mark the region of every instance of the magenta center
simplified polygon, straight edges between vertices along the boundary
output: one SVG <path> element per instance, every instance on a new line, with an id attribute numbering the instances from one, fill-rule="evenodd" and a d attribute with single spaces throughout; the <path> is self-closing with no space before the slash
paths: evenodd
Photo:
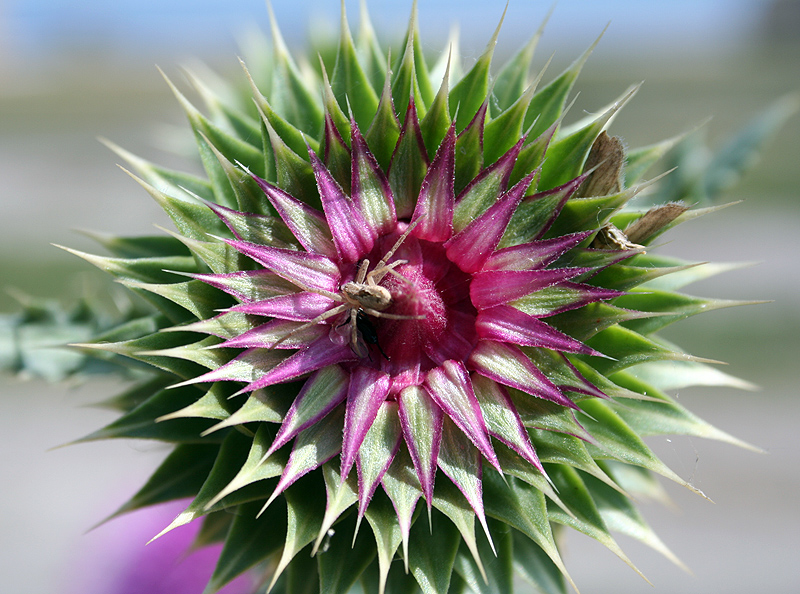
<path id="1" fill-rule="evenodd" d="M 387 274 L 379 283 L 392 293 L 392 304 L 384 312 L 397 315 L 425 317 L 399 320 L 369 316 L 369 322 L 373 329 L 377 345 L 369 345 L 371 363 L 393 376 L 408 376 L 398 385 L 419 383 L 421 374 L 449 359 L 467 360 L 476 343 L 475 321 L 477 313 L 469 298 L 471 277 L 449 261 L 441 244 L 418 239 L 412 235 L 406 239 L 387 264 L 400 260 L 407 261 L 393 269 L 398 274 Z M 370 269 L 374 268 L 396 242 L 401 233 L 393 233 L 379 239 L 370 256 Z"/>

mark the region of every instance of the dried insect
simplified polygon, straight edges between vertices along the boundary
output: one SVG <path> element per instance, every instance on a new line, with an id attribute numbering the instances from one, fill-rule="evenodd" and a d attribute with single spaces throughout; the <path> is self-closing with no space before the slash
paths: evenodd
<path id="1" fill-rule="evenodd" d="M 370 319 L 363 310 L 358 310 L 356 317 L 356 326 L 363 340 L 367 345 L 374 344 L 386 360 L 390 359 L 383 350 L 379 342 L 376 330 Z"/>
<path id="2" fill-rule="evenodd" d="M 625 233 L 628 237 L 630 241 L 637 243 L 647 241 L 663 231 L 665 228 L 688 209 L 686 205 L 680 202 L 671 202 L 666 204 L 654 207 L 649 210 L 637 220 L 625 229 Z"/>
<path id="3" fill-rule="evenodd" d="M 625 161 L 625 151 L 622 141 L 617 137 L 611 137 L 604 130 L 595 140 L 584 165 L 584 172 L 591 172 L 575 193 L 575 197 L 603 196 L 619 192 L 623 184 L 623 178 L 622 173 Z"/>
<path id="4" fill-rule="evenodd" d="M 389 261 L 421 219 L 417 219 L 414 223 L 410 224 L 393 246 L 377 264 L 373 270 L 369 270 L 370 261 L 366 259 L 361 262 L 355 280 L 342 285 L 338 294 L 311 288 L 306 290 L 326 296 L 341 304 L 327 311 L 308 322 L 296 328 L 276 341 L 270 348 L 274 348 L 297 332 L 344 312 L 348 312 L 347 319 L 339 326 L 350 325 L 350 345 L 354 353 L 362 359 L 370 354 L 365 343 L 376 345 L 386 358 L 378 342 L 377 334 L 367 315 L 376 317 L 399 320 L 424 319 L 424 315 L 389 314 L 384 311 L 392 305 L 393 299 L 389 290 L 379 284 L 387 274 L 393 274 L 404 282 L 409 283 L 407 279 L 393 269 L 408 262 L 404 260 L 397 260 L 389 264 Z M 359 341 L 359 331 L 364 341 Z"/>
<path id="5" fill-rule="evenodd" d="M 590 247 L 597 249 L 626 250 L 631 250 L 643 248 L 644 246 L 634 243 L 628 238 L 624 232 L 610 222 L 601 227 L 591 244 Z"/>

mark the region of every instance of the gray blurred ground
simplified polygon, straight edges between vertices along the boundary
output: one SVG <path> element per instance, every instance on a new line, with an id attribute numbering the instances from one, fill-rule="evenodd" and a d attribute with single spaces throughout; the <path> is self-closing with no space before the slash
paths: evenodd
<path id="1" fill-rule="evenodd" d="M 653 552 L 621 536 L 620 544 L 655 586 L 655 590 L 602 547 L 586 537 L 571 535 L 566 542 L 565 562 L 584 593 L 792 593 L 800 590 L 800 509 L 796 503 L 800 486 L 800 400 L 797 395 L 800 342 L 800 189 L 800 118 L 795 117 L 765 154 L 762 163 L 731 196 L 746 202 L 667 234 L 662 252 L 695 260 L 761 262 L 757 266 L 729 273 L 691 288 L 695 294 L 742 299 L 774 299 L 776 303 L 707 314 L 671 329 L 668 336 L 696 354 L 730 362 L 729 371 L 763 387 L 755 394 L 724 389 L 684 391 L 677 396 L 692 411 L 726 431 L 767 451 L 762 455 L 721 444 L 692 439 L 653 439 L 649 443 L 675 471 L 714 499 L 714 505 L 674 485 L 665 485 L 675 502 L 674 510 L 647 503 L 641 509 L 663 540 L 695 573 L 690 577 Z M 0 150 L 0 281 L 38 294 L 57 295 L 74 289 L 75 280 L 91 268 L 48 246 L 52 242 L 90 250 L 93 243 L 71 230 L 81 228 L 132 234 L 153 232 L 153 222 L 169 226 L 165 216 L 140 188 L 113 165 L 119 160 L 94 139 L 103 135 L 159 163 L 178 165 L 181 161 L 152 146 L 173 124 L 183 125 L 183 117 L 150 64 L 128 63 L 121 69 L 90 55 L 80 61 L 43 79 L 20 75 L 0 80 Z M 0 573 L 3 593 L 28 594 L 64 592 L 72 568 L 96 536 L 83 533 L 133 493 L 167 451 L 161 445 L 117 442 L 48 449 L 91 432 L 114 417 L 107 412 L 81 407 L 120 388 L 108 381 L 79 387 L 0 379 Z M 576 87 L 582 92 L 575 113 L 601 107 L 634 82 L 646 80 L 640 93 L 610 129 L 636 147 L 676 134 L 713 115 L 708 131 L 714 142 L 776 97 L 800 89 L 797 46 L 779 46 L 751 45 L 723 55 L 694 59 L 685 55 L 625 56 L 600 51 L 590 61 Z M 541 64 L 551 49 L 544 42 L 537 63 Z M 0 296 L 0 309 L 12 308 L 11 300 Z M 173 59 L 164 66 L 177 77 Z M 235 73 L 233 58 L 224 65 Z"/>

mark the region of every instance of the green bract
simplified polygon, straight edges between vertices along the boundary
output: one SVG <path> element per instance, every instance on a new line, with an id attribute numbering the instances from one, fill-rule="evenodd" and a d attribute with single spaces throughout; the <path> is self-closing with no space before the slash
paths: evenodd
<path id="1" fill-rule="evenodd" d="M 424 56 L 414 11 L 402 46 L 391 51 L 378 43 L 364 10 L 354 38 L 343 13 L 339 45 L 318 60 L 295 61 L 273 25 L 271 55 L 244 73 L 245 86 L 213 89 L 191 77 L 205 108 L 200 111 L 173 85 L 195 136 L 206 178 L 167 170 L 112 146 L 129 163 L 135 178 L 171 217 L 176 230 L 160 237 L 100 238 L 110 257 L 77 253 L 144 298 L 150 308 L 130 308 L 119 323 L 97 322 L 83 308 L 71 318 L 84 335 L 80 351 L 105 363 L 133 367 L 137 381 L 111 402 L 123 415 L 84 440 L 137 437 L 174 443 L 174 449 L 149 481 L 118 513 L 185 497 L 193 500 L 167 529 L 201 520 L 201 543 L 225 541 L 208 593 L 215 591 L 240 573 L 257 567 L 275 592 L 345 593 L 359 581 L 366 592 L 512 592 L 515 571 L 546 592 L 564 592 L 571 581 L 559 554 L 555 533 L 566 526 L 595 538 L 630 565 L 611 532 L 633 536 L 679 563 L 638 514 L 631 498 L 659 495 L 658 474 L 695 490 L 662 463 L 641 440 L 645 435 L 695 435 L 745 445 L 684 409 L 664 390 L 692 385 L 745 385 L 657 336 L 662 327 L 697 313 L 740 303 L 684 295 L 682 286 L 720 271 L 651 252 L 649 243 L 671 227 L 716 208 L 690 209 L 677 190 L 649 209 L 647 171 L 675 141 L 628 151 L 604 129 L 638 89 L 632 86 L 598 116 L 562 126 L 576 79 L 592 48 L 546 85 L 530 69 L 539 33 L 500 69 L 491 67 L 498 30 L 473 66 L 462 73 L 455 47 L 432 63 Z M 711 163 L 722 171 L 742 164 L 724 159 Z"/>

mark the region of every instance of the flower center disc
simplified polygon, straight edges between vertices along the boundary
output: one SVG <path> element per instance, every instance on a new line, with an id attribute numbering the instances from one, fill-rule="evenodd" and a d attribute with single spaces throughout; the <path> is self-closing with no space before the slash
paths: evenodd
<path id="1" fill-rule="evenodd" d="M 394 376 L 403 375 L 413 370 L 423 373 L 449 359 L 466 360 L 476 344 L 475 320 L 477 313 L 469 298 L 470 277 L 447 259 L 445 250 L 441 245 L 409 236 L 391 259 L 408 261 L 394 269 L 398 274 L 388 274 L 380 284 L 388 289 L 392 295 L 393 303 L 385 312 L 410 316 L 425 316 L 421 319 L 394 319 L 371 317 L 378 341 L 387 358 L 380 363 L 381 369 Z M 387 242 L 388 236 L 377 243 L 381 249 L 386 242 L 390 248 L 394 240 Z"/>

